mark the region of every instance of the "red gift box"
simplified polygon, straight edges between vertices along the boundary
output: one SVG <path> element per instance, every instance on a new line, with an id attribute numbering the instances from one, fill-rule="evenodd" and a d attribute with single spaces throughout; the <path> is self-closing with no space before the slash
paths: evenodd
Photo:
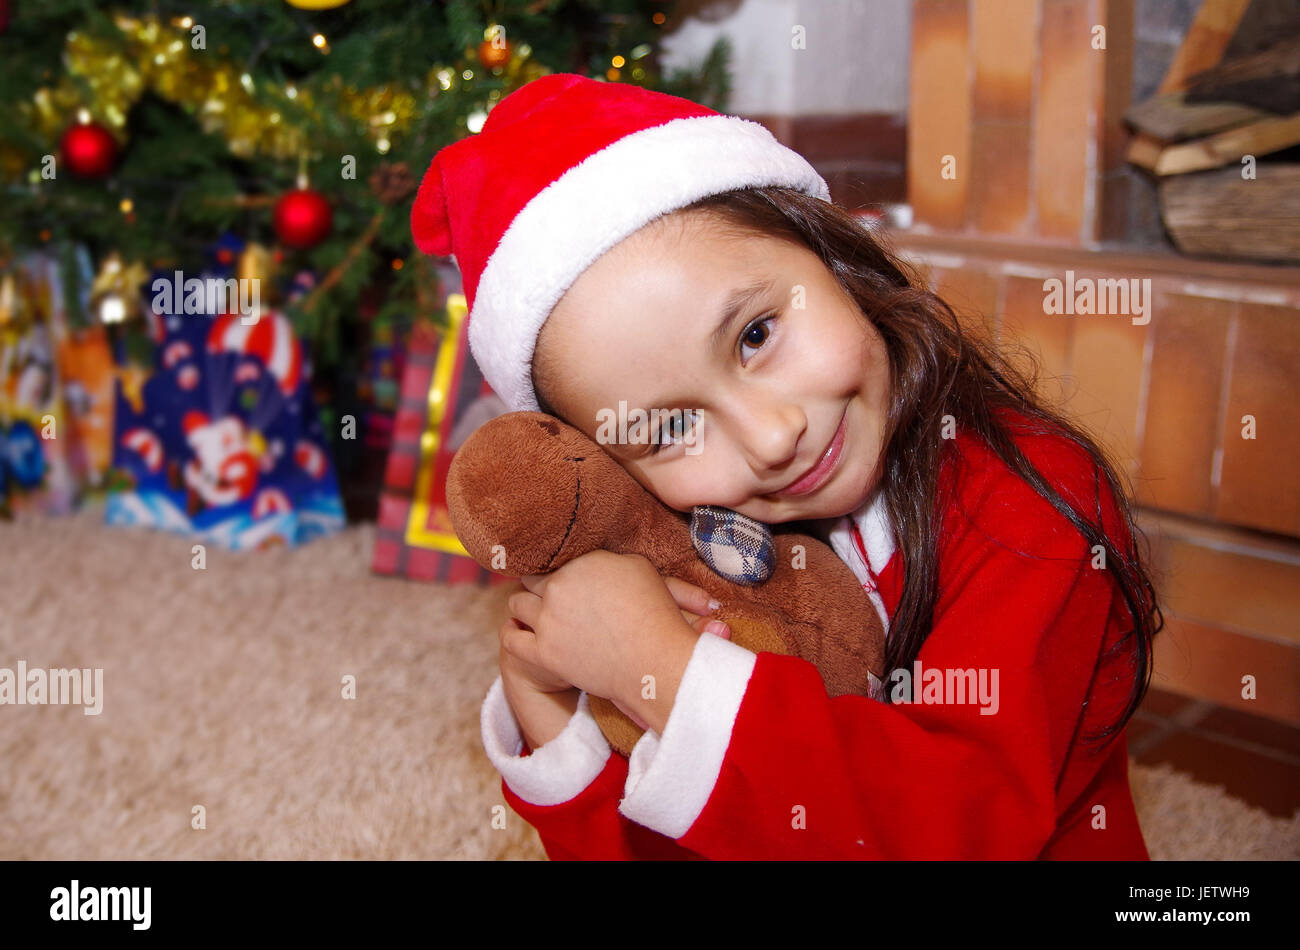
<path id="1" fill-rule="evenodd" d="M 423 580 L 490 585 L 515 582 L 515 578 L 490 571 L 471 559 L 455 534 L 446 506 L 446 474 L 456 450 L 476 427 L 504 410 L 504 405 L 487 384 L 468 350 L 466 298 L 459 292 L 446 296 L 447 326 L 444 330 L 427 323 L 417 323 L 411 332 L 380 503 L 372 571 Z"/>

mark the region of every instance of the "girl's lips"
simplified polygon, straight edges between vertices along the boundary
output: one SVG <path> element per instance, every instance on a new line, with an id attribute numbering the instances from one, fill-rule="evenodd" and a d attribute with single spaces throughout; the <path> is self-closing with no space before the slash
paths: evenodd
<path id="1" fill-rule="evenodd" d="M 775 498 L 807 494 L 821 486 L 834 471 L 841 456 L 845 437 L 847 409 L 827 449 L 816 466 L 806 474 L 786 488 L 774 494 Z"/>

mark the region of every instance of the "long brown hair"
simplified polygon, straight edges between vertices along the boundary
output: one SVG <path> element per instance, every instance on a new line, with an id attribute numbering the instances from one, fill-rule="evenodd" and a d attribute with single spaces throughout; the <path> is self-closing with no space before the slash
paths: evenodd
<path id="1" fill-rule="evenodd" d="M 1092 549 L 1101 544 L 1133 625 L 1106 656 L 1127 650 L 1133 657 L 1134 681 L 1129 700 L 1116 722 L 1090 739 L 1106 741 L 1125 726 L 1150 686 L 1153 636 L 1163 628 L 1163 617 L 1136 540 L 1143 535 L 1135 523 L 1129 498 L 1106 451 L 1066 415 L 1036 394 L 1038 364 L 1031 351 L 1018 347 L 1024 371 L 1008 358 L 1010 351 L 965 330 L 949 305 L 926 288 L 924 281 L 873 232 L 845 209 L 788 188 L 766 187 L 732 191 L 706 197 L 681 210 L 707 212 L 714 221 L 743 234 L 753 233 L 796 241 L 817 254 L 884 338 L 891 367 L 891 395 L 884 437 L 885 472 L 881 488 L 905 566 L 904 588 L 886 642 L 885 670 L 910 669 L 932 628 L 937 591 L 938 475 L 941 461 L 943 416 L 952 415 L 957 425 L 977 433 L 1000 459 L 1077 528 Z M 1033 432 L 1061 435 L 1085 450 L 1108 485 L 1132 540 L 1122 551 L 1104 532 L 1099 514 L 1096 523 L 1070 505 L 1022 454 L 999 416 L 998 409 L 1011 409 L 1028 417 L 1036 426 Z M 542 411 L 558 415 L 541 396 L 545 367 L 534 367 L 534 384 Z"/>

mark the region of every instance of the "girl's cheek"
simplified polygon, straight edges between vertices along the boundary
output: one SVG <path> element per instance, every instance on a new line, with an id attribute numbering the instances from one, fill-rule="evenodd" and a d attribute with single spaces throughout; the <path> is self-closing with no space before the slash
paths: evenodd
<path id="1" fill-rule="evenodd" d="M 717 467 L 710 465 L 709 467 L 699 466 L 693 469 L 688 477 L 677 479 L 655 494 L 668 506 L 680 512 L 690 513 L 694 506 L 708 504 L 734 508 L 744 504 L 748 499 L 743 486 L 736 484 L 736 472 L 716 471 Z"/>
<path id="2" fill-rule="evenodd" d="M 711 493 L 706 470 L 687 461 L 678 460 L 675 465 L 680 469 L 667 477 L 651 483 L 650 490 L 663 504 L 679 512 L 689 513 L 694 505 L 699 504 L 699 499 Z"/>

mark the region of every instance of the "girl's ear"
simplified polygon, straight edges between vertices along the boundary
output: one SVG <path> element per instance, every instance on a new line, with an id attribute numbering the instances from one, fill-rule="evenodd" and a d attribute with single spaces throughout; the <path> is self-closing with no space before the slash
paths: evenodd
<path id="1" fill-rule="evenodd" d="M 715 572 L 733 582 L 747 586 L 759 585 L 770 577 L 775 567 L 775 546 L 771 529 L 765 524 L 726 508 L 715 506 L 696 506 L 692 512 L 690 526 L 692 542 L 698 554 Z"/>

